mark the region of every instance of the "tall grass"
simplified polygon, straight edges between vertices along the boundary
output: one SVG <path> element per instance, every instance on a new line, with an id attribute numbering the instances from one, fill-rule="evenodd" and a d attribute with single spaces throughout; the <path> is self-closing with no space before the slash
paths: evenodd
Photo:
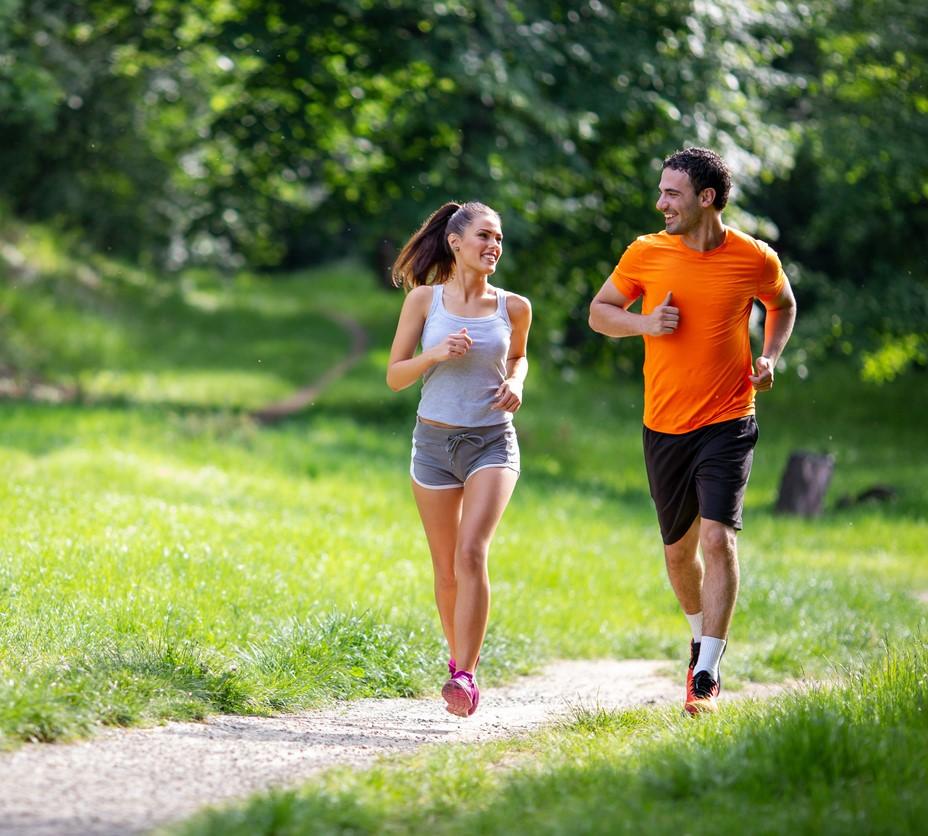
<path id="1" fill-rule="evenodd" d="M 0 285 L 6 342 L 22 346 L 24 374 L 81 386 L 78 403 L 0 402 L 0 745 L 86 734 L 98 723 L 130 724 L 223 711 L 266 711 L 310 705 L 332 697 L 423 693 L 436 686 L 444 666 L 426 548 L 409 490 L 407 467 L 416 392 L 390 393 L 382 381 L 400 294 L 388 295 L 352 262 L 294 276 L 218 276 L 200 273 L 169 283 L 150 273 L 95 259 L 93 281 L 80 280 L 82 265 L 44 240 L 19 245 L 42 267 L 36 275 Z M 862 386 L 838 366 L 801 381 L 785 373 L 760 405 L 761 437 L 741 541 L 743 590 L 726 664 L 727 682 L 824 673 L 853 660 L 878 656 L 884 641 L 906 641 L 924 624 L 926 607 L 914 593 L 928 590 L 926 490 L 916 455 L 919 431 L 906 416 L 926 406 L 928 390 L 911 377 L 880 388 Z M 640 383 L 579 372 L 566 379 L 536 356 L 518 422 L 525 470 L 490 556 L 495 605 L 482 670 L 487 685 L 555 656 L 685 657 L 688 631 L 667 585 L 640 452 Z M 790 449 L 825 446 L 839 456 L 832 496 L 877 482 L 892 482 L 900 497 L 892 505 L 833 510 L 820 520 L 783 519 L 771 512 L 777 481 Z M 347 350 L 348 337 L 325 316 L 331 309 L 351 313 L 369 330 L 372 348 L 365 359 L 305 412 L 275 428 L 260 428 L 247 411 L 308 381 Z"/>

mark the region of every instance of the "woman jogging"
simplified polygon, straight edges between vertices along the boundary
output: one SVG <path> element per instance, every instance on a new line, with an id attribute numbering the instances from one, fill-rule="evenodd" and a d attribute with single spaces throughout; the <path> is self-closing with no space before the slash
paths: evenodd
<path id="1" fill-rule="evenodd" d="M 395 392 L 423 380 L 412 444 L 411 485 L 431 552 L 437 605 L 442 627 L 450 649 L 449 678 L 441 690 L 450 713 L 470 717 L 478 708 L 479 692 L 474 676 L 486 630 L 491 601 L 487 565 L 490 542 L 515 487 L 520 467 L 519 448 L 511 417 L 520 408 L 527 369 L 526 347 L 531 315 L 529 300 L 491 285 L 488 280 L 495 270 L 503 249 L 500 215 L 482 203 L 447 203 L 433 213 L 405 245 L 393 267 L 394 282 L 408 291 L 399 319 L 387 370 L 387 383 Z"/>

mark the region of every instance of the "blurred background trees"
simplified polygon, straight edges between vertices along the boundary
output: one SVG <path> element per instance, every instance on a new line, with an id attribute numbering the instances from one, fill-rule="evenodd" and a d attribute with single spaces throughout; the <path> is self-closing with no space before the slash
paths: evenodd
<path id="1" fill-rule="evenodd" d="M 710 145 L 729 159 L 737 179 L 728 221 L 771 241 L 789 267 L 803 311 L 793 361 L 833 352 L 853 357 L 867 376 L 881 380 L 928 359 L 928 166 L 927 9 L 901 0 L 604 2 L 365 0 L 185 0 L 88 0 L 82 3 L 0 0 L 0 197 L 11 214 L 73 230 L 88 246 L 172 271 L 194 263 L 285 269 L 356 254 L 376 265 L 382 281 L 393 250 L 430 211 L 448 199 L 480 199 L 500 209 L 508 248 L 500 270 L 502 284 L 527 292 L 536 303 L 538 349 L 565 366 L 583 361 L 636 367 L 638 346 L 605 344 L 586 329 L 586 306 L 631 239 L 661 226 L 653 206 L 661 158 L 686 144 Z"/>

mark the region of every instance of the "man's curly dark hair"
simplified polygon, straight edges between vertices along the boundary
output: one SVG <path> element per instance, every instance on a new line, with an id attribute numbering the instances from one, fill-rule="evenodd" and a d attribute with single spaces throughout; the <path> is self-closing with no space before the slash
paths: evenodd
<path id="1" fill-rule="evenodd" d="M 697 147 L 689 147 L 676 152 L 666 158 L 663 163 L 663 169 L 671 169 L 684 172 L 689 176 L 697 195 L 706 188 L 713 188 L 715 192 L 714 207 L 720 211 L 727 205 L 731 184 L 730 173 L 725 163 L 719 155 L 709 149 Z"/>

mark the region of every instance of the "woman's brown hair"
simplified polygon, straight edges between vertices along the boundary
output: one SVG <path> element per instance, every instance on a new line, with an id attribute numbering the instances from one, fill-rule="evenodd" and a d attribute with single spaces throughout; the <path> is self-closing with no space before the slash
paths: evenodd
<path id="1" fill-rule="evenodd" d="M 496 211 L 482 203 L 471 201 L 461 204 L 451 201 L 443 205 L 430 215 L 404 246 L 392 267 L 393 284 L 408 290 L 420 285 L 445 283 L 453 276 L 455 259 L 447 240 L 449 233 L 462 235 L 473 220 L 480 215 L 490 214 L 499 217 Z"/>

